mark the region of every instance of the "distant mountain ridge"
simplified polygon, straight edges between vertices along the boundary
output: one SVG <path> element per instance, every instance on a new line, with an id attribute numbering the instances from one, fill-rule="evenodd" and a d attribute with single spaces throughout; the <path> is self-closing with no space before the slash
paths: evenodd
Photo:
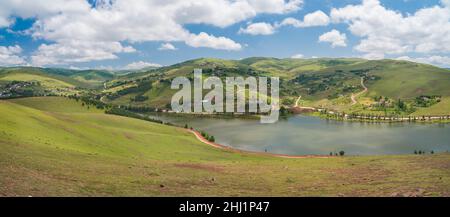
<path id="1" fill-rule="evenodd" d="M 244 59 L 236 60 L 229 59 L 207 58 L 200 58 L 188 60 L 170 65 L 158 67 L 150 66 L 145 67 L 137 69 L 98 69 L 94 68 L 90 69 L 88 68 L 78 69 L 59 67 L 45 67 L 23 66 L 0 66 L 0 70 L 9 69 L 30 69 L 41 70 L 53 74 L 71 75 L 78 74 L 84 74 L 92 72 L 102 73 L 106 74 L 115 75 L 122 75 L 130 73 L 143 72 L 161 69 L 168 67 L 174 67 L 176 66 L 204 61 L 205 62 L 218 63 L 229 62 L 240 63 L 245 65 L 249 65 L 264 61 L 286 62 L 287 61 L 318 61 L 316 62 L 325 61 L 341 60 L 362 61 L 398 61 L 409 62 L 415 64 L 425 64 L 406 60 L 385 59 L 381 60 L 369 60 L 361 58 L 331 58 L 327 57 L 319 58 L 287 58 L 265 57 L 249 57 Z M 441 69 L 445 69 L 450 70 L 450 68 L 443 68 Z M 441 68 L 441 67 L 436 66 L 432 65 L 437 68 Z"/>

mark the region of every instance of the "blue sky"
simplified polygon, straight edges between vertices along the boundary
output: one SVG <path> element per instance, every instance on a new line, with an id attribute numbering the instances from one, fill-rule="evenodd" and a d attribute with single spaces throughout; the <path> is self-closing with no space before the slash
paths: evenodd
<path id="1" fill-rule="evenodd" d="M 241 5 L 229 0 L 187 1 L 174 0 L 171 5 L 159 5 L 157 1 L 133 1 L 127 4 L 122 0 L 112 1 L 57 0 L 53 1 L 39 0 L 17 4 L 5 0 L 0 3 L 0 34 L 0 66 L 27 65 L 51 67 L 90 68 L 108 68 L 112 69 L 135 68 L 151 65 L 168 65 L 187 60 L 202 57 L 212 57 L 230 59 L 237 59 L 255 56 L 262 56 L 283 58 L 296 57 L 308 58 L 317 57 L 360 57 L 372 59 L 391 58 L 428 63 L 443 67 L 450 67 L 450 1 L 446 0 L 380 0 L 294 0 L 290 1 L 276 0 L 243 0 Z M 164 43 L 166 49 L 160 49 Z"/>

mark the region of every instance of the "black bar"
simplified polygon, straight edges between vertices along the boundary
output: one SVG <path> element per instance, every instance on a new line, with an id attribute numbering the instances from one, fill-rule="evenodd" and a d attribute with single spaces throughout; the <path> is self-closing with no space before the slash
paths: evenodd
<path id="1" fill-rule="evenodd" d="M 314 198 L 240 197 L 236 198 L 228 197 L 190 197 L 184 198 L 178 197 L 172 198 L 164 197 L 134 198 L 130 197 L 118 198 L 109 197 L 105 198 L 96 197 L 90 198 L 71 198 L 67 197 L 55 198 L 0 198 L 0 208 L 2 213 L 7 210 L 13 213 L 30 212 L 34 214 L 75 214 L 79 215 L 92 214 L 104 214 L 109 213 L 125 215 L 137 215 L 150 216 L 155 213 L 160 213 L 172 216 L 275 216 L 286 215 L 305 216 L 313 214 L 359 214 L 364 215 L 368 214 L 385 215 L 395 211 L 418 214 L 422 213 L 428 215 L 440 212 L 445 213 L 450 202 L 449 198 Z M 195 206 L 196 211 L 181 211 L 181 207 L 190 207 Z M 214 204 L 209 211 L 204 204 Z"/>

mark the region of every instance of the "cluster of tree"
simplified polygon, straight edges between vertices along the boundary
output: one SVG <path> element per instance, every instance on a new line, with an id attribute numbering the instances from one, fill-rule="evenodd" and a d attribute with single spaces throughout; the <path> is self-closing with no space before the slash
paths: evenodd
<path id="1" fill-rule="evenodd" d="M 131 101 L 134 102 L 142 102 L 147 100 L 150 98 L 147 96 L 145 96 L 141 94 L 140 94 L 136 96 L 131 98 Z"/>
<path id="2" fill-rule="evenodd" d="M 128 80 L 117 80 L 113 82 L 108 83 L 107 86 L 109 88 L 117 87 L 119 86 L 128 84 L 133 83 L 138 83 L 146 81 L 150 81 L 155 79 L 155 77 L 159 77 L 159 75 L 155 74 L 149 74 L 148 76 L 142 77 L 136 79 Z"/>
<path id="3" fill-rule="evenodd" d="M 204 137 L 206 139 L 211 142 L 215 142 L 215 140 L 214 136 L 210 135 L 207 133 L 203 131 L 200 132 L 203 138 Z"/>
<path id="4" fill-rule="evenodd" d="M 161 84 L 171 85 L 171 80 L 169 79 L 160 79 L 159 82 Z"/>
<path id="5" fill-rule="evenodd" d="M 359 87 L 352 85 L 344 85 L 342 89 L 342 93 L 351 93 L 359 91 Z"/>
<path id="6" fill-rule="evenodd" d="M 408 111 L 408 107 L 406 103 L 402 100 L 400 99 L 399 98 L 395 104 L 396 107 L 399 112 L 404 111 L 404 112 Z"/>
<path id="7" fill-rule="evenodd" d="M 414 154 L 417 155 L 427 154 L 426 153 L 426 152 L 422 150 L 417 150 L 419 151 L 415 150 L 414 149 Z M 430 154 L 434 154 L 434 151 L 432 150 L 431 149 Z"/>
<path id="8" fill-rule="evenodd" d="M 427 121 L 434 120 L 429 116 L 413 116 L 393 115 L 389 115 L 385 114 L 384 116 L 379 114 L 355 113 L 350 113 L 346 114 L 345 112 L 338 113 L 340 112 L 331 112 L 325 109 L 321 109 L 320 114 L 328 119 L 339 120 L 350 119 L 348 120 L 381 121 L 406 121 L 410 122 L 423 121 Z M 446 115 L 448 116 L 440 116 L 439 119 L 441 120 L 450 119 L 450 115 Z"/>
<path id="9" fill-rule="evenodd" d="M 141 82 L 136 85 L 136 86 L 120 90 L 116 92 L 119 95 L 125 95 L 130 93 L 141 92 L 149 90 L 153 87 L 152 86 L 151 82 Z"/>
<path id="10" fill-rule="evenodd" d="M 358 69 L 350 70 L 349 72 L 353 74 L 357 75 L 361 77 L 365 76 L 368 72 L 372 70 L 373 69 L 367 68 L 363 68 L 365 69 Z"/>
<path id="11" fill-rule="evenodd" d="M 13 87 L 17 85 L 22 86 L 27 86 L 32 85 L 37 86 L 41 86 L 40 82 L 36 81 L 17 81 L 16 80 L 6 83 L 5 87 L 8 88 Z"/>
<path id="12" fill-rule="evenodd" d="M 320 60 L 318 61 L 320 65 L 326 66 L 328 67 L 340 65 L 345 65 L 349 64 L 349 62 L 342 60 L 338 60 L 331 59 L 329 60 Z"/>
<path id="13" fill-rule="evenodd" d="M 379 102 L 385 102 L 389 100 L 387 97 L 379 96 L 375 96 L 373 97 L 374 101 Z"/>
<path id="14" fill-rule="evenodd" d="M 106 114 L 111 114 L 128 117 L 135 118 L 147 121 L 156 123 L 163 124 L 163 121 L 154 119 L 144 115 L 135 113 L 118 107 L 113 107 L 105 111 Z"/>
<path id="15" fill-rule="evenodd" d="M 130 82 L 131 81 L 120 80 L 118 81 L 116 81 L 107 85 L 108 88 L 118 87 L 119 86 L 124 85 Z"/>
<path id="16" fill-rule="evenodd" d="M 345 155 L 345 151 L 342 151 L 341 149 L 341 151 L 333 153 L 334 152 L 330 152 L 329 155 L 331 156 L 335 155 L 333 156 L 344 156 Z"/>
<path id="17" fill-rule="evenodd" d="M 377 102 L 370 106 L 370 109 L 376 111 L 384 111 L 386 117 L 388 114 L 389 113 L 397 115 L 404 114 L 408 114 L 412 113 L 416 110 L 413 104 L 407 102 L 401 99 L 394 100 L 390 99 L 387 97 L 379 96 L 375 96 L 374 99 Z"/>
<path id="18" fill-rule="evenodd" d="M 283 105 L 293 105 L 295 103 L 295 99 L 293 98 L 282 98 L 281 100 Z"/>
<path id="19" fill-rule="evenodd" d="M 249 67 L 243 66 L 234 67 L 230 67 L 219 65 L 214 64 L 214 65 L 207 66 L 203 66 L 202 69 L 202 73 L 207 76 L 216 76 L 221 77 L 230 76 L 231 74 L 253 76 L 257 76 L 260 72 Z"/>
<path id="20" fill-rule="evenodd" d="M 0 98 L 6 99 L 13 98 L 29 97 L 38 96 L 56 96 L 56 94 L 49 90 L 44 89 L 41 85 L 40 82 L 34 81 L 12 81 L 0 86 Z"/>
<path id="21" fill-rule="evenodd" d="M 341 70 L 337 70 L 333 72 L 317 73 L 303 73 L 297 76 L 297 77 L 290 81 L 290 83 L 296 83 L 302 85 L 307 91 L 309 95 L 311 95 L 328 90 L 334 90 L 335 95 L 336 96 L 343 93 L 352 92 L 359 90 L 359 85 L 350 85 L 345 83 L 345 81 L 359 79 L 359 75 L 355 77 L 355 74 Z M 330 93 L 330 97 L 334 95 Z"/>
<path id="22" fill-rule="evenodd" d="M 424 96 L 419 96 L 415 98 L 414 103 L 415 106 L 422 107 L 429 107 L 435 104 L 440 102 L 441 100 L 441 96 L 434 95 L 432 96 L 426 96 L 422 95 Z"/>
<path id="23" fill-rule="evenodd" d="M 151 89 L 152 87 L 152 86 L 151 82 L 147 81 L 143 82 L 140 82 L 135 86 L 119 90 L 117 92 L 107 95 L 108 99 L 110 99 L 112 100 L 124 95 L 128 95 L 127 94 L 140 92 L 142 93 Z M 139 98 L 138 99 L 139 101 Z"/>
<path id="24" fill-rule="evenodd" d="M 124 105 L 126 106 L 121 106 L 121 108 L 129 111 L 141 113 L 146 112 L 154 112 L 159 111 L 159 110 L 153 107 L 145 106 L 140 106 Z"/>
<path id="25" fill-rule="evenodd" d="M 77 101 L 77 102 L 80 101 L 82 102 L 82 106 L 87 106 L 88 110 L 92 105 L 92 107 L 96 107 L 98 109 L 106 109 L 110 107 L 111 106 L 107 104 L 100 101 L 99 97 L 100 97 L 99 95 L 89 94 L 80 95 L 72 94 L 74 95 L 70 95 L 66 96 L 70 99 L 73 99 Z"/>
<path id="26" fill-rule="evenodd" d="M 281 106 L 279 112 L 280 116 L 286 116 L 291 113 L 290 111 L 283 106 Z"/>

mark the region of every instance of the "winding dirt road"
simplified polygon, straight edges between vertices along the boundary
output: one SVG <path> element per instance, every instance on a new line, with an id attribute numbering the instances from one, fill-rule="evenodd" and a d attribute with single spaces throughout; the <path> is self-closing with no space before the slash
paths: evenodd
<path id="1" fill-rule="evenodd" d="M 364 79 L 365 78 L 361 77 L 361 85 L 364 89 L 364 90 L 356 94 L 351 93 L 353 94 L 351 96 L 352 104 L 350 105 L 355 105 L 357 102 L 356 98 L 368 91 L 368 89 L 364 84 Z"/>
<path id="2" fill-rule="evenodd" d="M 312 107 L 306 107 L 298 106 L 298 104 L 302 96 L 299 96 L 296 101 L 294 107 L 296 107 L 302 109 L 312 110 L 316 110 L 316 108 Z"/>
<path id="3" fill-rule="evenodd" d="M 290 155 L 276 154 L 259 152 L 247 151 L 240 150 L 236 149 L 216 143 L 209 141 L 201 135 L 201 133 L 197 131 L 193 130 L 187 129 L 187 131 L 193 133 L 199 141 L 206 144 L 216 148 L 222 149 L 238 153 L 243 153 L 254 154 L 264 156 L 277 157 L 293 159 L 315 158 L 331 158 L 336 156 L 320 155 Z"/>

